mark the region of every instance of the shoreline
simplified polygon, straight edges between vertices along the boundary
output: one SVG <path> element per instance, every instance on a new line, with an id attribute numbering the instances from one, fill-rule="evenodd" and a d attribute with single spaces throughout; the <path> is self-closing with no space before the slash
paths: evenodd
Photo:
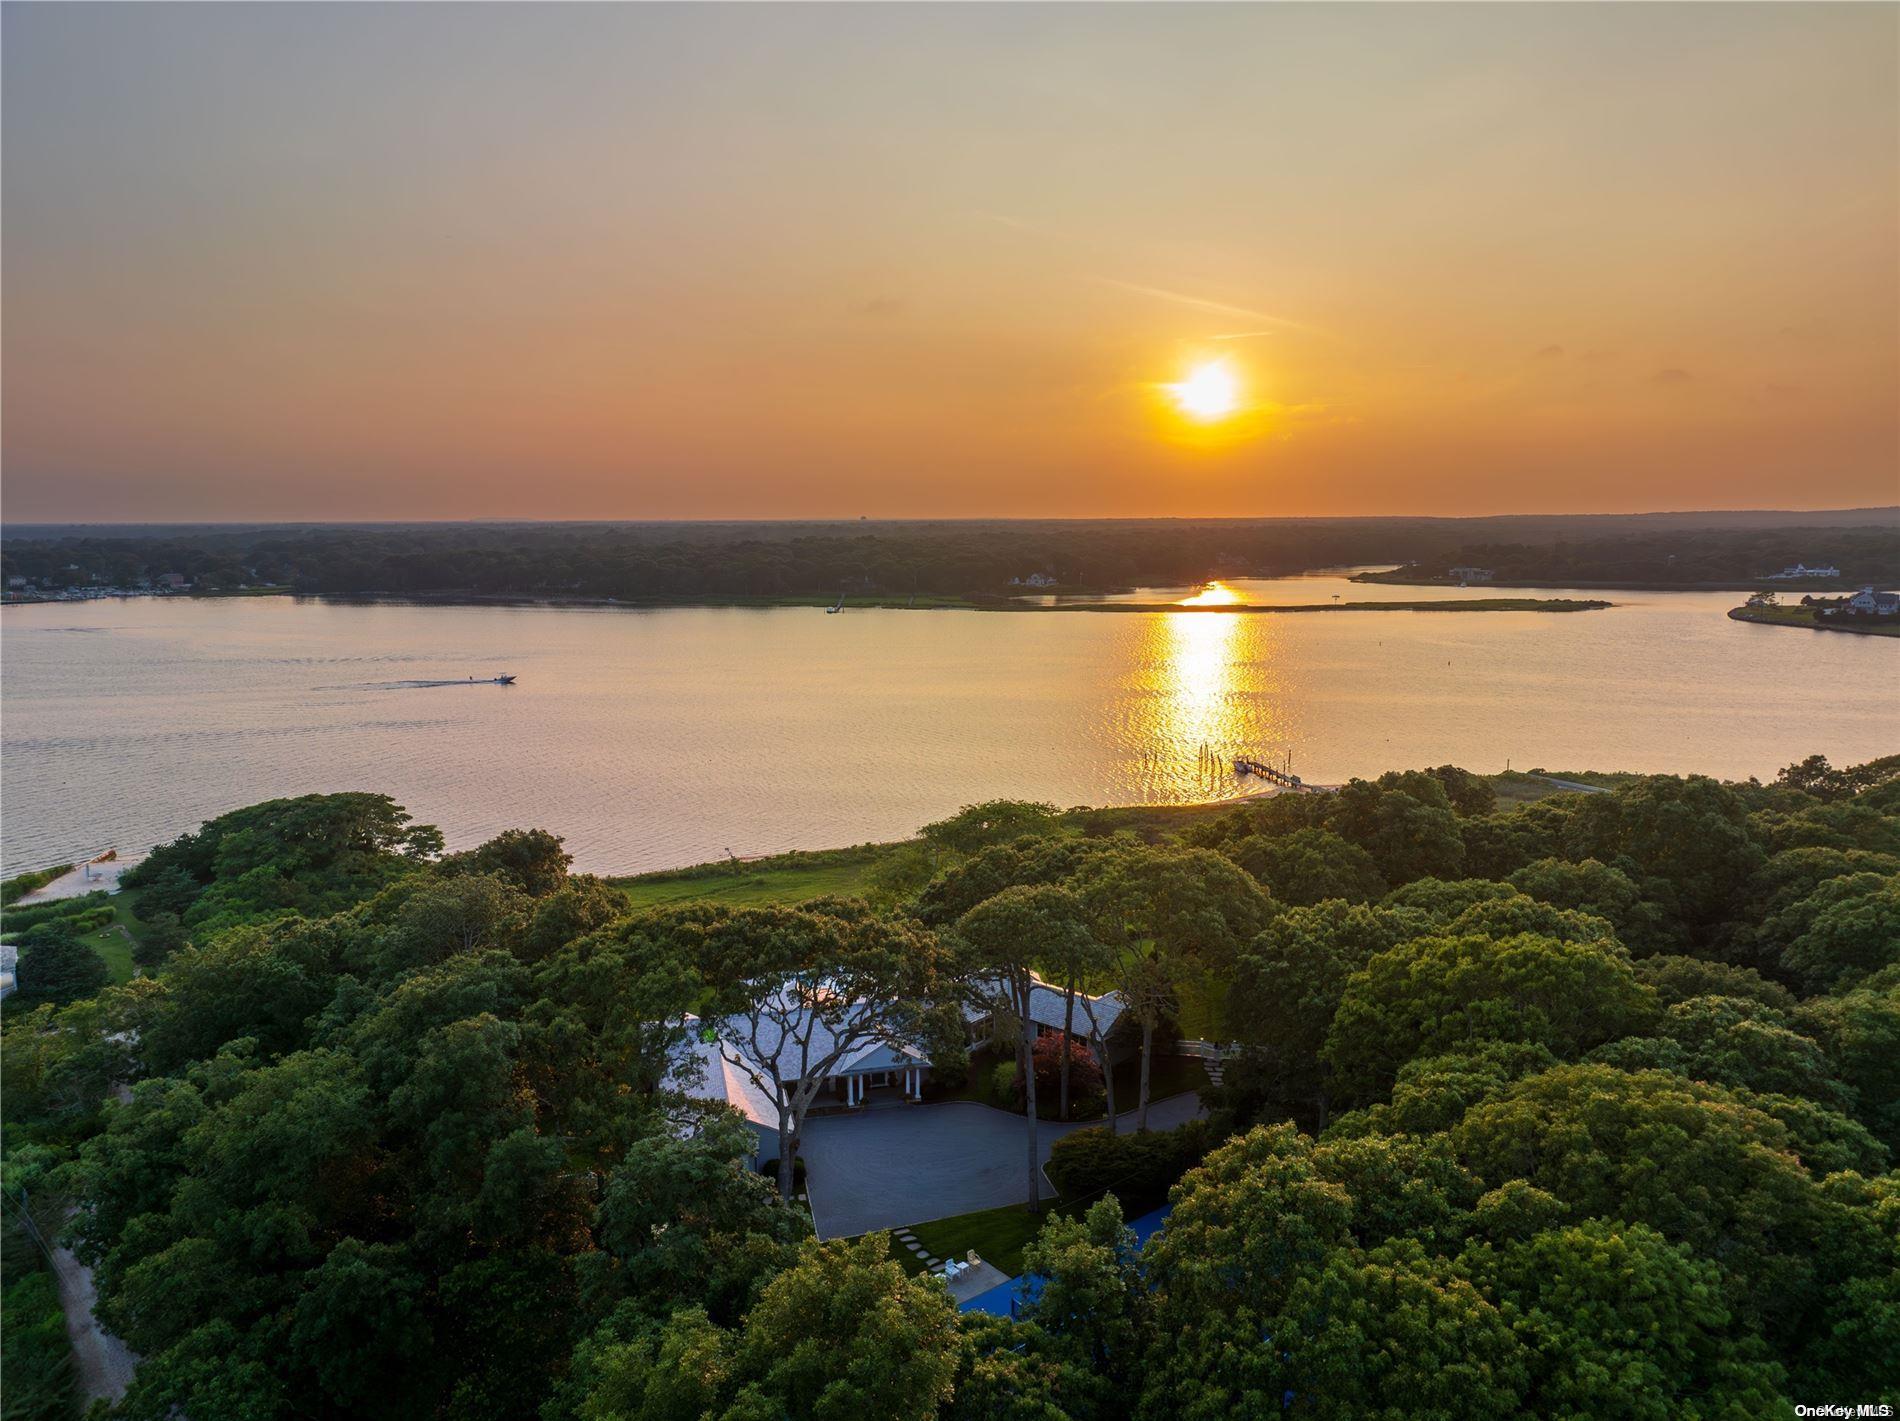
<path id="1" fill-rule="evenodd" d="M 1562 613 L 1608 609 L 1616 604 L 1604 599 L 1527 598 L 1419 599 L 1287 604 L 1272 603 L 1074 602 L 1040 604 L 1005 598 L 983 599 L 931 595 L 909 598 L 865 596 L 844 598 L 842 610 L 949 611 L 1024 614 L 1071 613 L 1111 613 L 1303 614 L 1325 612 L 1497 612 L 1516 611 Z M 341 605 L 403 605 L 457 607 L 530 607 L 554 609 L 647 611 L 703 609 L 771 610 L 793 608 L 832 609 L 838 598 L 794 593 L 779 597 L 719 597 L 631 600 L 627 599 L 499 594 L 276 594 Z"/>
<path id="2" fill-rule="evenodd" d="M 1632 579 L 1546 578 L 1515 579 L 1499 578 L 1477 584 L 1462 584 L 1448 577 L 1400 577 L 1387 573 L 1361 573 L 1348 579 L 1359 584 L 1416 587 L 1466 587 L 1472 585 L 1530 590 L 1546 589 L 1659 592 L 1750 592 L 1767 590 L 1794 593 L 1841 593 L 1844 589 L 1842 582 L 1819 583 L 1737 579 L 1724 581 L 1671 582 Z M 1888 585 L 1877 580 L 1872 585 L 1885 591 Z"/>
<path id="3" fill-rule="evenodd" d="M 1874 626 L 1860 626 L 1841 621 L 1816 621 L 1801 608 L 1758 608 L 1738 607 L 1729 610 L 1726 615 L 1731 620 L 1759 626 L 1776 626 L 1820 632 L 1833 632 L 1854 635 L 1895 638 L 1900 636 L 1900 622 Z M 1772 613 L 1792 611 L 1803 614 L 1797 617 L 1776 616 Z"/>

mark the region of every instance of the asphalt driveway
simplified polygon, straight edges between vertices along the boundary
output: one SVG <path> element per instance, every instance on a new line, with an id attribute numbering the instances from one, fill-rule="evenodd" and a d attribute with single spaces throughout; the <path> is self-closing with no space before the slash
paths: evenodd
<path id="1" fill-rule="evenodd" d="M 808 1120 L 800 1149 L 807 1166 L 808 1194 L 817 1233 L 822 1238 L 852 1236 L 1022 1202 L 1026 1194 L 1024 1118 L 971 1102 L 889 1107 Z M 1197 1094 L 1190 1092 L 1150 1104 L 1150 1129 L 1168 1129 L 1204 1113 Z M 1045 1163 L 1056 1138 L 1099 1122 L 1041 1123 L 1038 1128 L 1040 1161 Z M 1135 1113 L 1120 1116 L 1122 1129 L 1133 1130 Z M 1054 1195 L 1044 1180 L 1044 1197 Z"/>

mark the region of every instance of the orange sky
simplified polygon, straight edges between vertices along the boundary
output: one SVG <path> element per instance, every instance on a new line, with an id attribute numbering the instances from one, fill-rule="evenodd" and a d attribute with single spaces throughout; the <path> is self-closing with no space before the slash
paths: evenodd
<path id="1" fill-rule="evenodd" d="M 14 520 L 1345 514 L 1844 506 L 1900 500 L 1900 6 L 7 6 L 4 21 L 4 514 Z M 1214 356 L 1240 376 L 1243 418 L 1188 430 L 1155 388 Z"/>

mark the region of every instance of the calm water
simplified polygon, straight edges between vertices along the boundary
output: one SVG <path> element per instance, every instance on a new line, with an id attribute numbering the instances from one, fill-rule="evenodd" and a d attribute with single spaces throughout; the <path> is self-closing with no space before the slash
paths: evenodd
<path id="1" fill-rule="evenodd" d="M 268 797 L 355 788 L 387 792 L 463 847 L 513 825 L 562 833 L 583 869 L 627 872 L 753 853 L 899 837 L 971 800 L 1010 795 L 1070 804 L 1187 801 L 1241 790 L 1221 768 L 1235 751 L 1291 756 L 1296 771 L 1321 784 L 1401 766 L 1597 768 L 1764 776 L 1812 751 L 1843 764 L 1899 750 L 1900 641 L 1742 625 L 1724 618 L 1735 594 L 1572 593 L 1616 599 L 1614 610 L 1575 614 L 1024 614 L 786 609 L 632 611 L 331 605 L 285 599 L 153 600 L 5 608 L 0 696 L 0 852 L 7 874 L 105 848 L 144 849 L 223 811 Z M 1385 589 L 1314 577 L 1230 586 L 1243 598 L 1273 603 L 1460 595 L 1457 589 Z M 505 672 L 520 684 L 404 687 L 396 682 Z"/>

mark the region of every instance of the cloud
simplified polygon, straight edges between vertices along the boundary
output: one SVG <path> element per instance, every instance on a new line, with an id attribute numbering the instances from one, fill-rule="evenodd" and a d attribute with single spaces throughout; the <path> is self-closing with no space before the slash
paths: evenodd
<path id="1" fill-rule="evenodd" d="M 1672 387 L 1685 385 L 1692 382 L 1693 376 L 1686 370 L 1674 366 L 1660 370 L 1648 378 L 1649 382 L 1661 386 Z"/>
<path id="2" fill-rule="evenodd" d="M 867 300 L 857 307 L 858 314 L 874 317 L 888 317 L 901 314 L 905 308 L 903 302 L 896 297 L 878 296 Z"/>
<path id="3" fill-rule="evenodd" d="M 1566 354 L 1563 346 L 1559 344 L 1551 344 L 1543 347 L 1533 353 L 1532 358 L 1538 360 L 1560 359 Z"/>
<path id="4" fill-rule="evenodd" d="M 1098 284 L 1208 312 L 1268 323 L 1274 327 L 1310 331 L 1315 328 L 1258 310 L 1204 298 L 1164 288 L 1145 285 L 1102 276 L 1085 278 Z"/>

